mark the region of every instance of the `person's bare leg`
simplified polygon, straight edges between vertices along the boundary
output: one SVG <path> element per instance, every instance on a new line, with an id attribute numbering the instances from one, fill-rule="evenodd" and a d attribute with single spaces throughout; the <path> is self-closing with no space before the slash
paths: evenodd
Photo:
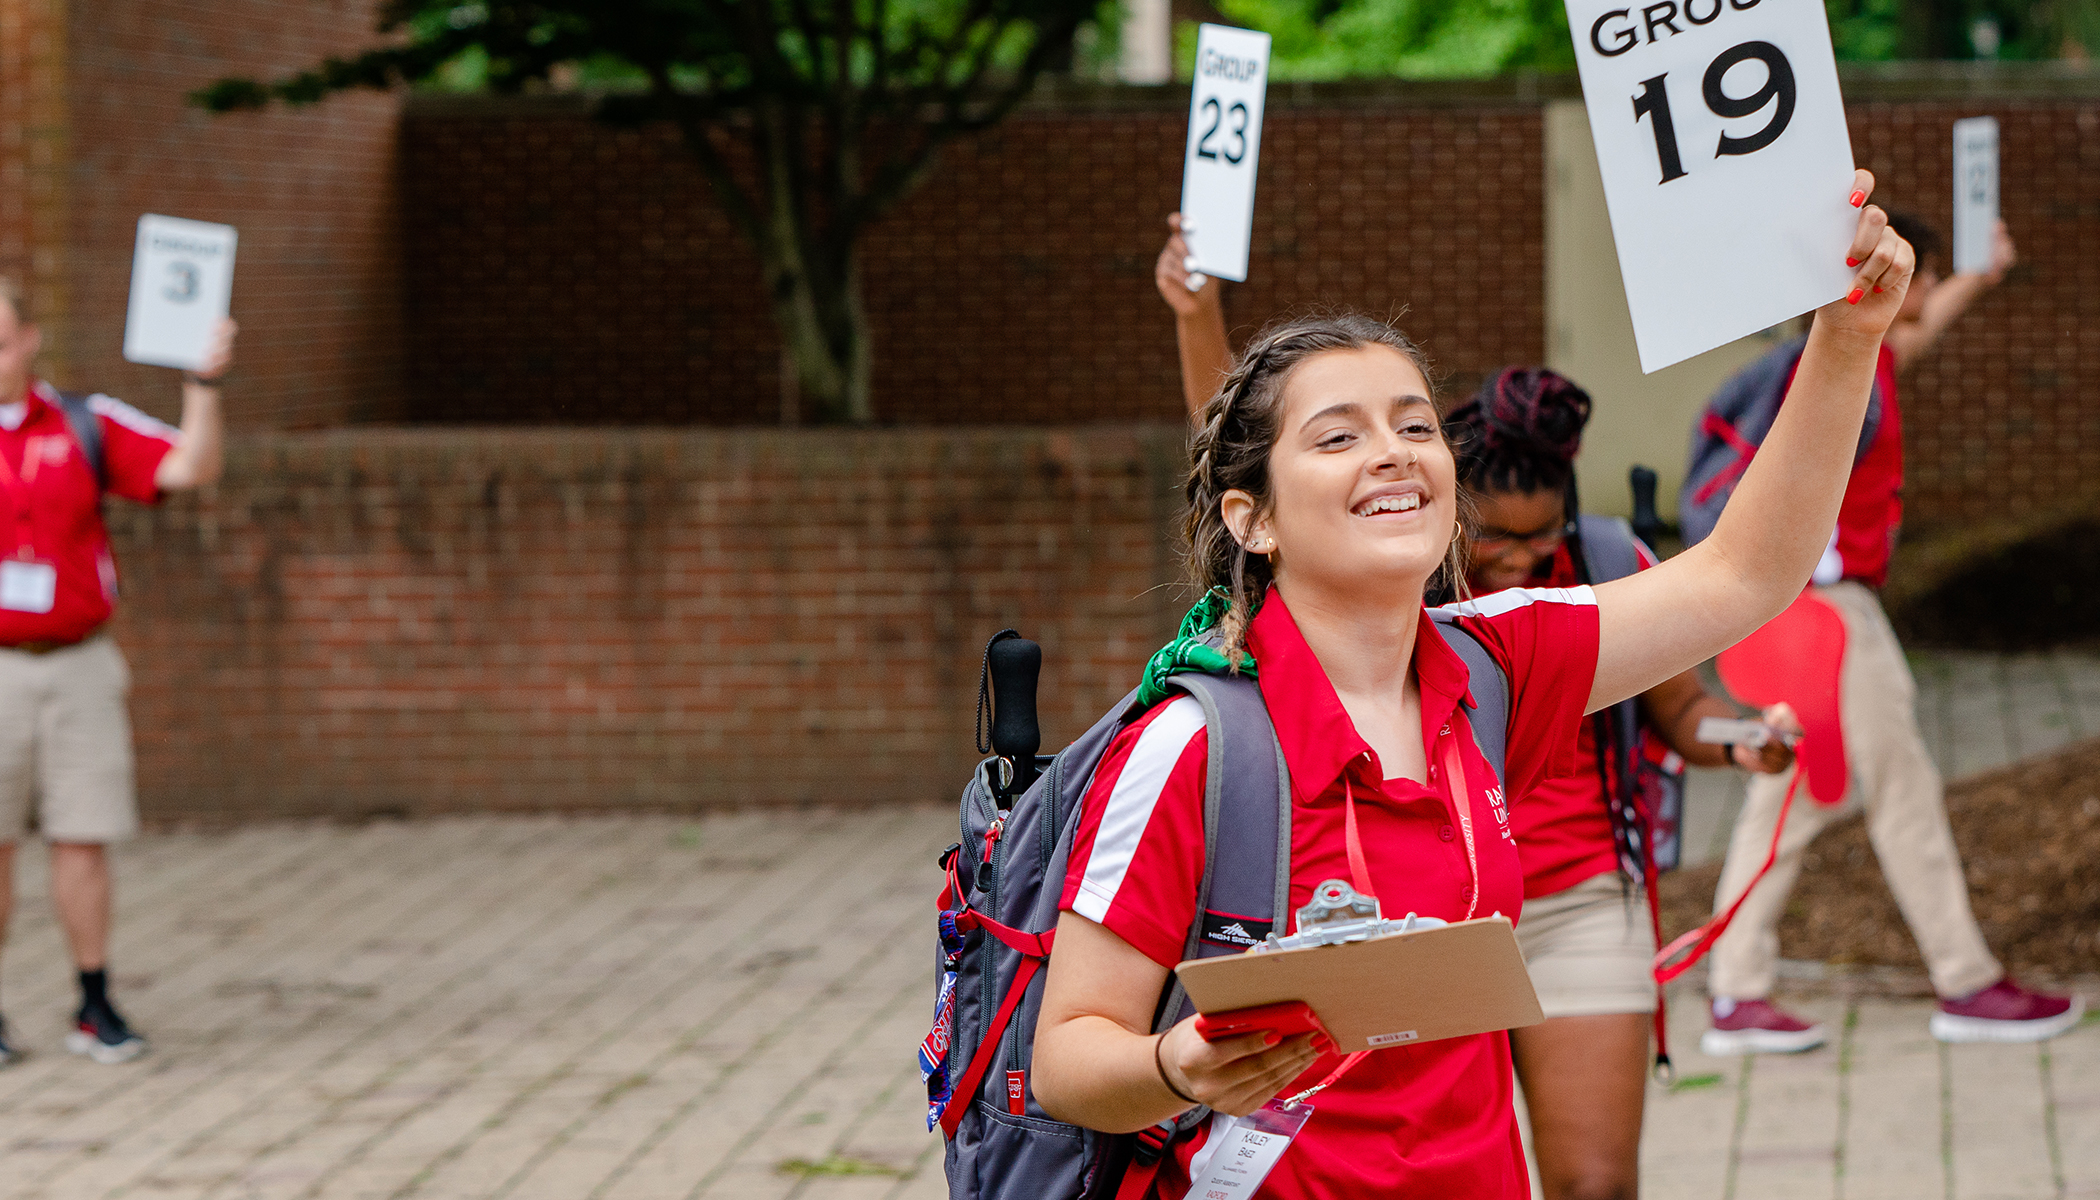
<path id="1" fill-rule="evenodd" d="M 0 843 L 0 948 L 4 948 L 14 897 L 12 875 L 15 847 L 13 842 Z"/>
<path id="2" fill-rule="evenodd" d="M 79 843 L 53 843 L 50 848 L 51 889 L 54 905 L 69 942 L 76 968 L 84 972 L 105 968 L 112 909 L 112 890 L 105 846 L 99 844 Z"/>
<path id="3" fill-rule="evenodd" d="M 1541 1024 L 1511 1031 L 1515 1063 L 1529 1117 L 1544 1200 L 1633 1200 L 1638 1194 L 1639 1147 L 1650 1045 L 1651 1014 L 1623 1013 L 1550 1018 Z"/>

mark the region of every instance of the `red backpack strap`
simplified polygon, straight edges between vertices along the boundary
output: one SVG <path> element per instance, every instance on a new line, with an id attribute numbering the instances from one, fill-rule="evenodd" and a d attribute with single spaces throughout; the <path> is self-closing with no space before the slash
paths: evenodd
<path id="1" fill-rule="evenodd" d="M 1022 962 L 999 1010 L 987 1028 L 978 1049 L 962 1077 L 955 1085 L 948 1105 L 943 1111 L 940 1122 L 945 1136 L 952 1139 L 980 1086 L 1002 1040 L 1004 1031 L 1025 994 L 1028 986 L 1046 960 L 1055 930 L 1041 935 L 1027 935 L 1039 939 L 1042 950 L 1041 957 L 1024 952 Z"/>

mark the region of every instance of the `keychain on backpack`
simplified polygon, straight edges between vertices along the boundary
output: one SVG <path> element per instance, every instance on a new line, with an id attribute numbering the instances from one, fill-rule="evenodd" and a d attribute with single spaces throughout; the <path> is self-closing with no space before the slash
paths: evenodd
<path id="1" fill-rule="evenodd" d="M 928 1095 L 928 1131 L 935 1129 L 951 1099 L 953 1088 L 949 1063 L 949 1052 L 952 1045 L 958 961 L 966 942 L 956 926 L 953 912 L 942 911 L 938 919 L 940 941 L 943 952 L 943 970 L 932 1026 L 919 1048 L 920 1073 Z"/>

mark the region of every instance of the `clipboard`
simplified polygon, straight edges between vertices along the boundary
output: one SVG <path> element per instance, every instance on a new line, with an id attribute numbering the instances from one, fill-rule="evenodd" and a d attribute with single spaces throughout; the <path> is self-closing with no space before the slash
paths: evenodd
<path id="1" fill-rule="evenodd" d="M 1373 914 L 1371 921 L 1354 923 L 1361 936 L 1325 940 L 1323 944 L 1291 945 L 1292 939 L 1276 939 L 1240 955 L 1185 961 L 1175 968 L 1181 983 L 1200 1013 L 1214 1013 L 1289 1001 L 1308 1002 L 1344 1053 L 1439 1040 L 1538 1024 L 1545 1019 L 1508 919 L 1500 915 L 1384 933 L 1415 923 L 1382 921 Z M 1338 887 L 1348 892 L 1346 882 L 1328 881 L 1315 894 Z"/>

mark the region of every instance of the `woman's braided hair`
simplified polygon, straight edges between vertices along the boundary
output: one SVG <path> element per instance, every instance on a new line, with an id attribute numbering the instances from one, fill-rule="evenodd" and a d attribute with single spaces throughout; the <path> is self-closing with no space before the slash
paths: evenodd
<path id="1" fill-rule="evenodd" d="M 1509 367 L 1488 378 L 1471 399 L 1455 407 L 1445 418 L 1446 431 L 1456 450 L 1459 482 L 1476 493 L 1565 491 L 1593 404 L 1587 393 L 1563 376 L 1544 367 Z"/>
<path id="2" fill-rule="evenodd" d="M 1413 341 L 1386 322 L 1356 313 L 1289 318 L 1268 326 L 1249 344 L 1217 391 L 1200 412 L 1190 444 L 1191 466 L 1186 485 L 1186 560 L 1190 581 L 1199 593 L 1223 592 L 1227 606 L 1219 623 L 1226 660 L 1238 664 L 1246 628 L 1274 577 L 1270 558 L 1248 554 L 1223 521 L 1220 504 L 1226 492 L 1237 489 L 1254 497 L 1258 514 L 1266 514 L 1273 502 L 1267 464 L 1279 435 L 1285 385 L 1296 366 L 1319 353 L 1381 345 L 1406 356 L 1434 387 L 1429 359 Z M 1456 537 L 1430 588 L 1463 586 L 1463 549 Z"/>

